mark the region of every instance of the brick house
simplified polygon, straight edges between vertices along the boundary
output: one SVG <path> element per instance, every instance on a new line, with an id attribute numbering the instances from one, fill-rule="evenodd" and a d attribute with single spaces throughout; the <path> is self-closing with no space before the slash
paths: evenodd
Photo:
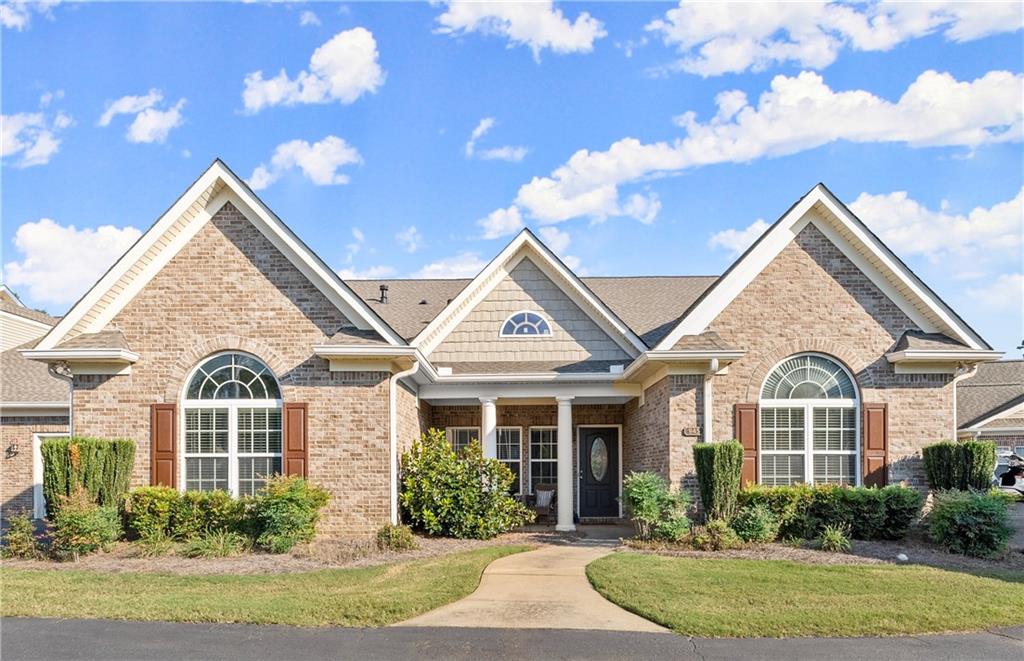
<path id="1" fill-rule="evenodd" d="M 579 277 L 526 229 L 470 280 L 341 281 L 226 165 L 217 160 L 34 347 L 17 354 L 71 380 L 71 428 L 76 435 L 134 438 L 138 445 L 134 483 L 253 493 L 271 472 L 302 473 L 334 494 L 322 528 L 333 536 L 363 535 L 397 518 L 397 458 L 426 428 L 444 429 L 455 447 L 479 439 L 486 454 L 507 463 L 519 478 L 516 489 L 526 495 L 538 484 L 557 484 L 557 528 L 572 529 L 576 521 L 619 518 L 622 474 L 639 470 L 658 471 L 679 488 L 694 488 L 692 447 L 695 442 L 737 438 L 745 447 L 744 481 L 768 483 L 922 484 L 921 446 L 956 434 L 955 385 L 975 364 L 1000 357 L 820 183 L 807 193 L 720 277 Z M 32 452 L 4 458 L 4 482 L 25 474 Z"/>

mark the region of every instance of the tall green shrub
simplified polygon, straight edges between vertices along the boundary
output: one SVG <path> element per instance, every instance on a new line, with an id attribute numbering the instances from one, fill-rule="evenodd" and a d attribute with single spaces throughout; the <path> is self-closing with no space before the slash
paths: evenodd
<path id="1" fill-rule="evenodd" d="M 636 529 L 637 535 L 640 539 L 660 539 L 668 541 L 678 541 L 689 529 L 689 521 L 685 512 L 689 496 L 683 491 L 672 492 L 663 477 L 653 472 L 631 472 L 624 478 L 623 489 L 627 507 Z"/>
<path id="2" fill-rule="evenodd" d="M 443 431 L 431 429 L 419 440 L 415 441 L 409 451 L 403 454 L 400 501 L 405 519 L 413 526 L 431 535 L 467 538 L 488 539 L 533 520 L 533 512 L 508 494 L 515 477 L 506 465 L 494 459 L 484 458 L 479 444 L 475 442 L 457 455 L 450 445 Z"/>
<path id="3" fill-rule="evenodd" d="M 985 492 L 947 491 L 936 493 L 934 504 L 927 517 L 931 540 L 952 552 L 978 557 L 997 557 L 1006 551 L 1013 530 L 1009 524 L 1009 512 L 1005 500 Z"/>
<path id="4" fill-rule="evenodd" d="M 276 476 L 267 480 L 266 484 L 256 497 L 243 501 L 248 521 L 247 525 L 251 526 L 258 546 L 272 553 L 283 553 L 289 551 L 297 544 L 310 541 L 314 538 L 321 510 L 330 499 L 330 493 L 300 477 L 290 476 Z M 207 535 L 230 532 L 223 529 L 210 531 Z M 229 496 L 224 505 L 224 511 L 230 512 Z"/>
<path id="5" fill-rule="evenodd" d="M 73 494 L 80 488 L 95 502 L 105 507 L 119 507 L 127 491 L 134 462 L 135 444 L 132 440 L 118 439 L 114 440 L 80 437 L 46 439 L 41 445 L 41 453 L 43 460 L 43 489 L 49 517 L 53 518 L 63 499 Z"/>
<path id="6" fill-rule="evenodd" d="M 926 477 L 932 491 L 973 489 L 984 490 L 990 487 L 996 462 L 996 447 L 994 442 L 970 440 L 961 442 L 951 441 L 944 441 L 924 447 L 922 451 Z"/>
<path id="7" fill-rule="evenodd" d="M 737 499 L 740 487 L 743 453 L 743 449 L 740 443 L 736 441 L 695 444 L 693 451 L 702 505 L 707 519 L 721 519 L 730 520 L 737 512 Z"/>

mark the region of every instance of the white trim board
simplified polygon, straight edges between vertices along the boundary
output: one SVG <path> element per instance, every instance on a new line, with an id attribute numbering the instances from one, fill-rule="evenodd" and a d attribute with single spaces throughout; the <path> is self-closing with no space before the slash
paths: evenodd
<path id="1" fill-rule="evenodd" d="M 528 229 L 524 229 L 412 340 L 411 344 L 419 349 L 423 354 L 428 355 L 473 311 L 523 259 L 530 258 L 534 265 L 593 320 L 596 324 L 633 359 L 648 349 L 635 333 L 569 269 Z"/>
<path id="2" fill-rule="evenodd" d="M 990 347 L 905 265 L 855 216 L 822 184 L 818 184 L 802 198 L 747 250 L 680 321 L 674 329 L 657 345 L 656 350 L 671 349 L 684 335 L 695 335 L 704 331 L 714 320 L 808 224 L 812 223 L 831 241 L 923 331 L 945 333 L 974 350 L 989 351 Z"/>
<path id="3" fill-rule="evenodd" d="M 37 349 L 52 349 L 78 328 L 77 332 L 99 332 L 151 280 L 226 203 L 230 202 L 359 329 L 375 331 L 392 345 L 405 345 L 404 341 L 318 257 L 221 161 L 217 159 L 71 309 L 68 313 L 37 345 Z M 165 235 L 177 224 L 182 225 L 179 232 L 170 238 Z M 182 222 L 188 212 L 192 216 Z"/>

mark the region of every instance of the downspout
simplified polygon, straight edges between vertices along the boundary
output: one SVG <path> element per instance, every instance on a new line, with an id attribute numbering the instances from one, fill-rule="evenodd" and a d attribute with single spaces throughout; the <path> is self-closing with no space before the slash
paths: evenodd
<path id="1" fill-rule="evenodd" d="M 418 372 L 420 362 L 415 358 L 411 367 L 406 370 L 395 373 L 391 376 L 389 383 L 389 419 L 390 453 L 389 457 L 390 471 L 390 518 L 392 525 L 398 525 L 398 482 L 397 431 L 397 391 L 400 379 Z"/>
<path id="2" fill-rule="evenodd" d="M 68 399 L 68 437 L 74 436 L 73 429 L 73 378 L 68 362 L 61 361 L 56 363 L 48 364 L 48 372 L 53 377 L 67 382 L 69 386 Z"/>
<path id="3" fill-rule="evenodd" d="M 959 381 L 973 376 L 977 371 L 979 365 L 975 364 L 969 368 L 960 363 L 954 373 L 952 401 L 953 409 L 953 436 L 952 438 L 955 442 L 959 437 L 959 432 L 957 410 L 957 386 Z"/>

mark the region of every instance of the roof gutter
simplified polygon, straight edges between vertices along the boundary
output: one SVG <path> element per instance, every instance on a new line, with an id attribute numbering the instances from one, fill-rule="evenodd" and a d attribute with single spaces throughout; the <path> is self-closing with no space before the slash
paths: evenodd
<path id="1" fill-rule="evenodd" d="M 973 363 L 997 361 L 1003 356 L 1002 352 L 996 351 L 974 350 L 939 350 L 917 349 L 906 349 L 885 354 L 886 359 L 892 364 L 909 363 L 923 363 L 954 362 Z"/>

